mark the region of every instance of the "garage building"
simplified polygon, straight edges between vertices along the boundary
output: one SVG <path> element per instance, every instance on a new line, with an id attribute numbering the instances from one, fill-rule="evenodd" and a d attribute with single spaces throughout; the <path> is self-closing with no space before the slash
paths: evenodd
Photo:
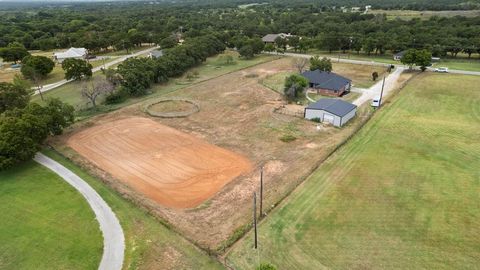
<path id="1" fill-rule="evenodd" d="M 357 106 L 348 102 L 339 99 L 327 98 L 323 98 L 318 101 L 307 106 L 304 111 L 304 117 L 309 120 L 317 118 L 322 122 L 330 123 L 337 127 L 341 127 L 356 115 Z"/>

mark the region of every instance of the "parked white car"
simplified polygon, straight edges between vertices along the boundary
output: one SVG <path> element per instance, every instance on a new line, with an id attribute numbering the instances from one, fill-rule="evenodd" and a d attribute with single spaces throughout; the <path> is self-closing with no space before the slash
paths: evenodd
<path id="1" fill-rule="evenodd" d="M 380 96 L 376 96 L 372 99 L 371 106 L 374 107 L 379 107 L 380 105 Z"/>
<path id="2" fill-rule="evenodd" d="M 448 73 L 448 68 L 446 67 L 438 67 L 440 68 L 435 68 L 434 70 L 435 72 L 444 73 Z"/>

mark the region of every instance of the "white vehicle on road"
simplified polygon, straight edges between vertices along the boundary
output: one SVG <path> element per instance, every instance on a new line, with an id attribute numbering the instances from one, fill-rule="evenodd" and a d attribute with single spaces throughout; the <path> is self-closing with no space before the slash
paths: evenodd
<path id="1" fill-rule="evenodd" d="M 380 96 L 376 96 L 372 99 L 371 103 L 371 106 L 374 107 L 379 107 L 380 105 L 381 100 Z"/>
<path id="2" fill-rule="evenodd" d="M 435 68 L 434 70 L 435 72 L 444 73 L 448 73 L 448 68 L 446 67 L 438 67 L 440 68 Z"/>

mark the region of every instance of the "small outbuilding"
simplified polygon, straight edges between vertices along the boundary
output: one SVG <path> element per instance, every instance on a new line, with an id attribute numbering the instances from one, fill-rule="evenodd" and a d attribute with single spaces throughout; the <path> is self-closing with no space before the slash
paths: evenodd
<path id="1" fill-rule="evenodd" d="M 73 47 L 64 52 L 54 53 L 54 59 L 61 63 L 66 59 L 71 58 L 80 59 L 84 59 L 87 57 L 88 51 L 84 48 L 73 48 Z"/>
<path id="2" fill-rule="evenodd" d="M 314 90 L 319 94 L 330 96 L 340 96 L 346 92 L 349 92 L 351 87 L 351 80 L 332 72 L 319 71 L 318 69 L 313 71 L 306 71 L 301 74 L 304 77 L 309 81 L 309 87 Z"/>
<path id="3" fill-rule="evenodd" d="M 320 122 L 330 123 L 335 126 L 340 127 L 346 123 L 356 115 L 357 106 L 348 102 L 338 99 L 329 98 L 325 98 L 317 101 L 317 102 L 310 104 L 305 108 L 304 113 L 304 117 L 310 120 L 315 119 L 319 119 Z"/>
<path id="4" fill-rule="evenodd" d="M 156 59 L 162 57 L 164 55 L 163 50 L 154 50 L 150 52 L 148 56 L 153 59 Z"/>

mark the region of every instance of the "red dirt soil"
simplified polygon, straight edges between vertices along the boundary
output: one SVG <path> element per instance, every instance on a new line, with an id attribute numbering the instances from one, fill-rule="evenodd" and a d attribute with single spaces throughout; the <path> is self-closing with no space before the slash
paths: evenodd
<path id="1" fill-rule="evenodd" d="M 69 138 L 67 144 L 94 164 L 137 191 L 144 194 L 149 198 L 165 206 L 175 208 L 187 208 L 196 207 L 212 196 L 233 179 L 252 170 L 252 164 L 245 157 L 211 144 L 147 118 L 137 117 L 124 118 L 92 127 L 75 134 Z"/>

